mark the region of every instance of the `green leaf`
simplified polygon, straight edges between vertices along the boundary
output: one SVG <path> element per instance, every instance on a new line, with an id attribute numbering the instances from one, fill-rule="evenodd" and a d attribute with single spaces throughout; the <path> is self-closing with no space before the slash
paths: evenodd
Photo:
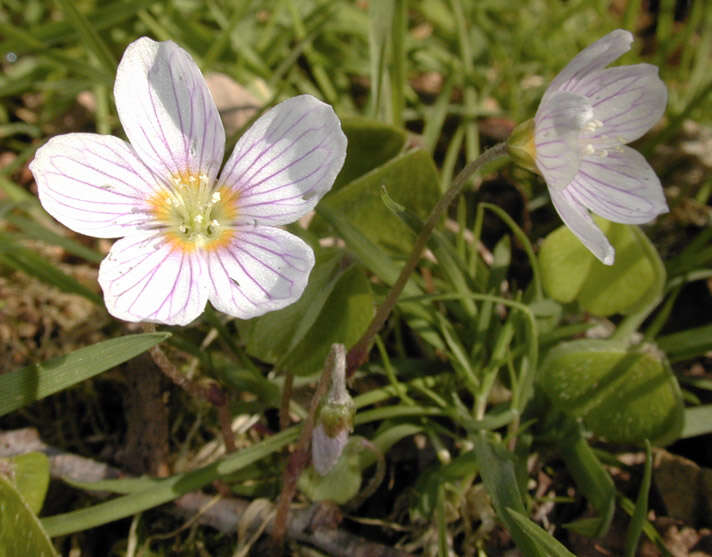
<path id="1" fill-rule="evenodd" d="M 88 51 L 93 54 L 106 71 L 114 73 L 116 69 L 116 60 L 102 37 L 94 28 L 88 20 L 77 8 L 74 3 L 68 0 L 56 0 L 64 14 L 65 18 L 79 33 Z"/>
<path id="2" fill-rule="evenodd" d="M 394 0 L 381 0 L 369 4 L 370 26 L 369 32 L 371 89 L 371 114 L 376 117 L 381 113 L 383 90 L 383 77 L 386 73 L 386 66 L 388 39 L 392 31 L 392 25 L 395 9 Z"/>
<path id="3" fill-rule="evenodd" d="M 302 340 L 315 321 L 342 274 L 338 266 L 342 256 L 338 250 L 318 250 L 316 257 L 317 261 L 311 273 L 307 287 L 301 297 L 295 304 L 252 320 L 240 331 L 247 337 L 247 352 L 261 360 L 274 364 L 285 358 L 291 349 Z"/>
<path id="4" fill-rule="evenodd" d="M 0 263 L 16 269 L 69 293 L 80 295 L 97 304 L 102 305 L 101 297 L 95 292 L 91 290 L 75 279 L 47 261 L 47 258 L 30 249 L 23 246 L 13 241 L 10 235 L 0 233 Z"/>
<path id="5" fill-rule="evenodd" d="M 514 465 L 514 455 L 500 445 L 489 441 L 483 433 L 476 437 L 474 450 L 477 458 L 479 472 L 486 487 L 498 516 L 505 524 L 520 551 L 525 555 L 535 557 L 547 557 L 547 553 L 540 552 L 537 545 L 511 515 L 510 511 L 514 510 L 522 515 L 526 513 L 519 487 Z"/>
<path id="6" fill-rule="evenodd" d="M 311 465 L 303 472 L 298 481 L 298 488 L 312 501 L 332 501 L 337 504 L 344 504 L 350 500 L 358 494 L 362 481 L 362 472 L 359 454 L 363 449 L 360 437 L 351 437 L 345 447 L 338 461 L 325 476 L 320 476 Z"/>
<path id="7" fill-rule="evenodd" d="M 432 159 L 426 151 L 416 150 L 400 156 L 388 162 L 349 184 L 322 200 L 320 207 L 337 213 L 347 220 L 367 238 L 377 244 L 399 252 L 408 252 L 414 244 L 414 233 L 388 210 L 381 199 L 382 186 L 386 186 L 389 194 L 395 201 L 420 218 L 424 220 L 439 198 L 438 174 Z"/>
<path id="8" fill-rule="evenodd" d="M 657 338 L 656 342 L 660 348 L 667 354 L 671 361 L 677 361 L 702 356 L 712 349 L 712 325 L 689 329 Z"/>
<path id="9" fill-rule="evenodd" d="M 646 456 L 644 471 L 634 512 L 626 535 L 625 552 L 625 557 L 635 557 L 639 539 L 645 525 L 648 512 L 648 496 L 651 484 L 652 468 L 652 453 L 650 443 L 646 440 L 645 444 Z"/>
<path id="10" fill-rule="evenodd" d="M 57 234 L 38 223 L 33 220 L 15 214 L 11 214 L 5 217 L 7 221 L 16 226 L 29 237 L 40 240 L 50 245 L 56 245 L 61 247 L 71 254 L 76 255 L 92 262 L 100 263 L 104 256 L 97 251 L 86 247 L 82 244 L 70 238 Z"/>
<path id="11" fill-rule="evenodd" d="M 343 255 L 335 250 L 329 250 L 314 270 L 308 286 L 300 300 L 292 306 L 256 319 L 243 330 L 248 337 L 247 350 L 250 355 L 301 375 L 313 374 L 323 368 L 324 361 L 332 343 L 339 342 L 349 347 L 355 343 L 369 324 L 373 314 L 374 301 L 369 282 L 360 266 L 352 266 L 346 270 L 339 268 Z"/>
<path id="12" fill-rule="evenodd" d="M 13 484 L 4 475 L 0 474 L 0 501 L 2 505 L 2 511 L 0 515 L 0 557 L 30 556 L 37 557 L 53 557 L 57 555 L 47 534 L 27 503 Z"/>
<path id="13" fill-rule="evenodd" d="M 361 267 L 353 266 L 341 276 L 311 329 L 285 360 L 283 366 L 299 376 L 315 373 L 322 369 L 327 355 L 333 343 L 342 343 L 348 348 L 355 344 L 368 326 L 374 313 L 374 301 L 370 284 Z"/>
<path id="14" fill-rule="evenodd" d="M 637 443 L 647 438 L 658 444 L 666 444 L 677 439 L 681 431 L 683 419 L 683 404 L 678 384 L 666 361 L 649 346 L 627 351 L 622 344 L 605 340 L 577 340 L 561 344 L 549 352 L 537 376 L 539 385 L 557 408 L 572 416 L 582 418 L 587 427 L 595 433 L 614 442 Z"/>
<path id="15" fill-rule="evenodd" d="M 322 216 L 333 226 L 349 248 L 364 266 L 387 284 L 391 285 L 396 281 L 400 271 L 400 266 L 377 245 L 364 235 L 361 230 L 344 217 L 338 210 L 331 209 L 321 202 L 317 207 L 317 213 Z M 411 279 L 404 290 L 404 296 L 414 296 L 423 293 Z"/>
<path id="16" fill-rule="evenodd" d="M 413 489 L 413 499 L 410 509 L 411 516 L 413 520 L 423 519 L 430 520 L 435 510 L 440 487 L 447 484 L 454 484 L 464 479 L 472 477 L 477 471 L 477 460 L 474 452 L 470 451 L 456 456 L 450 463 L 427 470 L 420 475 Z"/>
<path id="17" fill-rule="evenodd" d="M 398 128 L 384 124 L 376 120 L 351 117 L 342 120 L 342 128 L 347 138 L 347 154 L 344 165 L 334 183 L 331 192 L 335 192 L 342 187 L 392 159 L 402 151 L 406 140 L 406 132 Z"/>
<path id="18" fill-rule="evenodd" d="M 688 438 L 706 434 L 712 432 L 712 404 L 686 408 L 684 412 L 684 426 L 681 434 L 681 438 Z"/>
<path id="19" fill-rule="evenodd" d="M 0 416 L 1 416 L 69 387 L 126 361 L 136 356 L 169 337 L 171 333 L 148 333 L 121 337 L 100 342 L 39 364 L 28 366 L 12 372 L 0 375 Z"/>
<path id="20" fill-rule="evenodd" d="M 660 272 L 663 267 L 655 249 L 642 231 L 634 226 L 619 224 L 596 218 L 596 223 L 607 236 L 616 250 L 616 259 L 614 265 L 608 266 L 597 260 L 564 225 L 547 236 L 542 245 L 539 255 L 543 286 L 546 292 L 551 298 L 564 303 L 576 300 L 585 311 L 605 317 L 616 313 L 631 314 L 661 297 L 664 280 Z"/>
<path id="21" fill-rule="evenodd" d="M 579 490 L 599 513 L 598 517 L 588 518 L 567 524 L 566 527 L 590 537 L 596 537 L 605 535 L 609 528 L 615 511 L 616 491 L 612 478 L 603 466 L 583 436 L 578 424 L 572 424 L 573 435 L 567 435 L 562 437 L 557 444 L 559 450 Z"/>
<path id="22" fill-rule="evenodd" d="M 505 511 L 511 521 L 515 523 L 525 536 L 535 544 L 538 550 L 537 554 L 544 555 L 547 557 L 575 557 L 575 555 L 568 551 L 561 543 L 548 533 L 529 519 L 526 515 L 511 508 L 506 508 Z"/>
<path id="23" fill-rule="evenodd" d="M 65 477 L 61 478 L 63 482 L 77 489 L 82 489 L 88 491 L 103 491 L 118 494 L 128 494 L 146 490 L 156 486 L 161 480 L 146 476 L 132 478 L 125 478 L 102 480 L 91 482 L 84 482 L 78 481 Z"/>
<path id="24" fill-rule="evenodd" d="M 39 514 L 45 498 L 50 478 L 50 467 L 48 457 L 43 453 L 37 452 L 25 453 L 1 460 L 0 470 L 8 469 L 7 475 L 14 484 L 33 514 Z"/>
<path id="25" fill-rule="evenodd" d="M 176 499 L 184 494 L 201 488 L 220 478 L 236 472 L 280 450 L 288 444 L 295 441 L 299 432 L 298 427 L 291 427 L 260 442 L 225 456 L 219 460 L 201 468 L 156 481 L 154 485 L 138 492 L 118 497 L 87 508 L 44 518 L 41 521 L 50 536 L 59 536 L 84 530 L 136 514 Z"/>

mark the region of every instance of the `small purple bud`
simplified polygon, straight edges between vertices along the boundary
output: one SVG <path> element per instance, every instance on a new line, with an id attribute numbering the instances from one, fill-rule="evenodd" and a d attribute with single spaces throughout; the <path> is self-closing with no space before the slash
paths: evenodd
<path id="1" fill-rule="evenodd" d="M 343 344 L 333 344 L 326 362 L 326 366 L 331 378 L 329 390 L 319 412 L 317 423 L 312 434 L 312 461 L 314 468 L 319 475 L 323 476 L 327 474 L 337 462 L 348 440 L 349 434 L 353 429 L 353 422 L 355 411 L 354 404 L 346 388 L 346 351 Z"/>

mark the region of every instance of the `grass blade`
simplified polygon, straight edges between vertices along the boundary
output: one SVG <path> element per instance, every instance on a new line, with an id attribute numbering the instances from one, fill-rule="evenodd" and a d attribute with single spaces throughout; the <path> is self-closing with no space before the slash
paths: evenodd
<path id="1" fill-rule="evenodd" d="M 38 400 L 67 388 L 107 370 L 140 354 L 169 337 L 171 333 L 148 333 L 146 334 L 129 335 L 100 342 L 39 364 L 28 366 L 12 372 L 0 375 L 0 416 L 4 415 Z"/>

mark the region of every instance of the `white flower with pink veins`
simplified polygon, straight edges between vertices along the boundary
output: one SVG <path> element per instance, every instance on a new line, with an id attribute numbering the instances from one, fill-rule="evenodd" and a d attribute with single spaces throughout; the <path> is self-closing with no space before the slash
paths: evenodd
<path id="1" fill-rule="evenodd" d="M 302 240 L 278 227 L 308 214 L 331 187 L 345 160 L 346 140 L 333 108 L 308 95 L 291 98 L 264 113 L 241 138 L 218 176 L 224 153 L 225 133 L 220 117 L 203 77 L 190 55 L 171 41 L 159 42 L 143 37 L 128 46 L 119 64 L 114 89 L 117 111 L 129 142 L 110 136 L 77 132 L 55 137 L 39 149 L 30 167 L 35 177 L 42 206 L 60 222 L 79 233 L 100 238 L 119 238 L 99 267 L 99 278 L 108 311 L 121 320 L 186 325 L 201 314 L 208 300 L 219 311 L 245 320 L 286 306 L 300 298 L 315 260 L 312 249 Z"/>
<path id="2" fill-rule="evenodd" d="M 603 37 L 579 53 L 556 77 L 545 92 L 534 119 L 534 159 L 537 168 L 547 183 L 553 204 L 564 222 L 592 253 L 604 263 L 610 265 L 614 260 L 614 249 L 589 215 L 588 209 L 611 221 L 634 224 L 649 222 L 668 209 L 659 179 L 641 154 L 625 145 L 646 133 L 663 115 L 667 101 L 667 91 L 654 65 L 642 64 L 605 68 L 630 49 L 634 36 L 624 30 L 616 30 Z"/>

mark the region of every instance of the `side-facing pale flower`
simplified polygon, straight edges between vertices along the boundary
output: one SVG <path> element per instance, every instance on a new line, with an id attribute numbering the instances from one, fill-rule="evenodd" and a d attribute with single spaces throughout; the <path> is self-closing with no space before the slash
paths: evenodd
<path id="1" fill-rule="evenodd" d="M 114 90 L 117 111 L 129 143 L 113 136 L 79 133 L 56 136 L 39 150 L 30 166 L 36 180 L 42 206 L 61 223 L 82 234 L 102 238 L 119 238 L 99 267 L 99 279 L 109 313 L 123 320 L 185 325 L 200 315 L 208 300 L 218 310 L 244 320 L 295 303 L 303 292 L 315 258 L 307 243 L 277 227 L 292 222 L 311 210 L 330 188 L 345 159 L 346 139 L 331 107 L 306 94 L 289 99 L 263 114 L 240 139 L 218 177 L 224 154 L 225 134 L 219 115 L 203 77 L 190 55 L 171 41 L 159 42 L 143 37 L 128 46 L 119 65 Z"/>
<path id="2" fill-rule="evenodd" d="M 625 144 L 642 137 L 661 117 L 667 104 L 667 91 L 654 65 L 642 64 L 605 68 L 630 49 L 634 36 L 624 30 L 615 30 L 583 50 L 559 73 L 546 90 L 533 121 L 522 123 L 509 142 L 510 151 L 515 159 L 531 158 L 547 183 L 553 204 L 564 222 L 592 253 L 606 265 L 614 262 L 614 249 L 590 217 L 589 210 L 611 221 L 633 224 L 646 223 L 668 210 L 660 182 L 651 167 L 639 153 Z"/>

